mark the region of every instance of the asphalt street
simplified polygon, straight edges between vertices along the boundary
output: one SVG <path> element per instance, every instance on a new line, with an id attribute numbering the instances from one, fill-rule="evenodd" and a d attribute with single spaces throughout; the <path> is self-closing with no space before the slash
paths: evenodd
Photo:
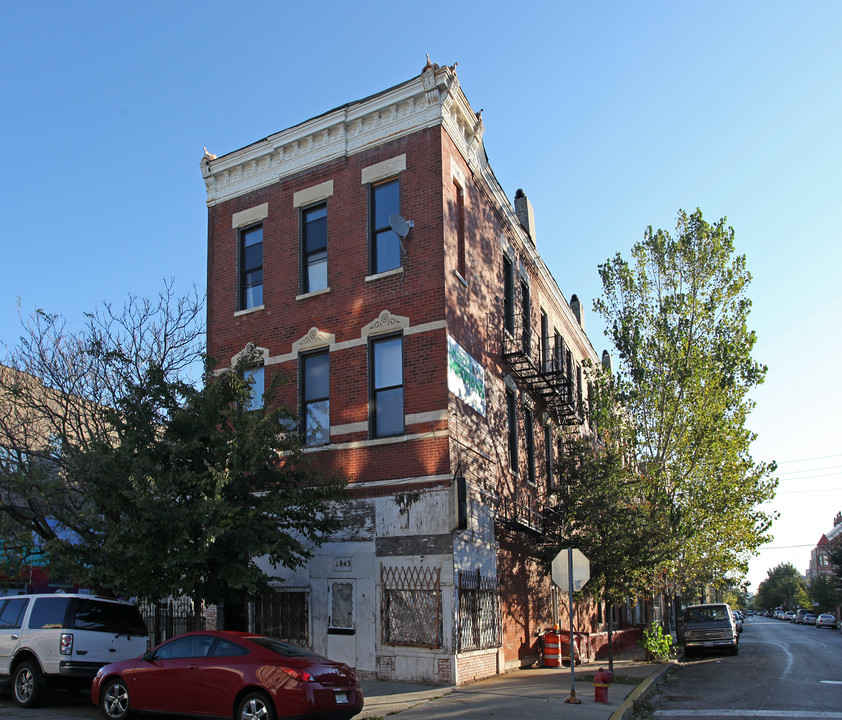
<path id="1" fill-rule="evenodd" d="M 793 624 L 769 618 L 752 617 L 745 622 L 738 656 L 705 656 L 681 663 L 680 668 L 665 680 L 660 693 L 651 699 L 657 720 L 677 720 L 689 718 L 765 718 L 842 719 L 842 634 L 838 631 Z"/>

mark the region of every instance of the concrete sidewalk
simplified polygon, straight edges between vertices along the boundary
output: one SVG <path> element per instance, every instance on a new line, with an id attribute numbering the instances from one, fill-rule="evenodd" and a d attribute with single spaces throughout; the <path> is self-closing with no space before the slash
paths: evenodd
<path id="1" fill-rule="evenodd" d="M 583 720 L 626 720 L 631 716 L 634 701 L 671 668 L 672 664 L 648 664 L 639 656 L 624 655 L 614 661 L 615 681 L 608 690 L 608 703 L 595 703 L 592 676 L 599 669 L 608 667 L 607 661 L 586 664 L 576 667 L 575 692 L 580 704 L 565 703 L 571 696 L 571 677 L 569 668 L 529 668 L 459 686 L 437 686 L 391 681 L 362 681 L 366 698 L 364 710 L 354 718 L 383 718 L 396 713 L 400 714 L 399 720 L 471 720 L 490 717 L 528 719 L 554 717 L 575 718 Z"/>

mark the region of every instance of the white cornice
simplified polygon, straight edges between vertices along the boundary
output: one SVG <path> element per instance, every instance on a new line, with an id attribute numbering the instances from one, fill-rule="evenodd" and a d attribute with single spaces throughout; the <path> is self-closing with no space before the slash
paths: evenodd
<path id="1" fill-rule="evenodd" d="M 461 91 L 454 69 L 428 64 L 421 75 L 393 88 L 329 112 L 241 149 L 218 158 L 206 151 L 200 164 L 207 191 L 207 205 L 211 206 L 271 184 L 287 176 L 361 151 L 381 143 L 438 125 L 443 125 L 467 158 L 480 152 L 483 129 L 481 117 L 473 112 Z"/>

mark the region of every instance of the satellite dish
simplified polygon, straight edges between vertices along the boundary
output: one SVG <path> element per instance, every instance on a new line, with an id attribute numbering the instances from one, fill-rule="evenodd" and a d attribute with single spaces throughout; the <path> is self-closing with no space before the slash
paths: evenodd
<path id="1" fill-rule="evenodd" d="M 405 239 L 409 232 L 414 226 L 414 222 L 405 220 L 400 214 L 391 214 L 389 218 L 389 224 L 391 228 L 402 240 Z"/>

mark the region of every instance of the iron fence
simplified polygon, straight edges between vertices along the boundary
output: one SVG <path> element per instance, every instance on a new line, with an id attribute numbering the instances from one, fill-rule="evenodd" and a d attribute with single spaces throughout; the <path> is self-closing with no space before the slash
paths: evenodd
<path id="1" fill-rule="evenodd" d="M 205 619 L 200 608 L 196 608 L 191 598 L 182 598 L 171 598 L 163 601 L 153 602 L 141 602 L 138 607 L 147 625 L 149 632 L 150 644 L 156 645 L 177 635 L 194 630 L 203 630 L 205 626 Z"/>

